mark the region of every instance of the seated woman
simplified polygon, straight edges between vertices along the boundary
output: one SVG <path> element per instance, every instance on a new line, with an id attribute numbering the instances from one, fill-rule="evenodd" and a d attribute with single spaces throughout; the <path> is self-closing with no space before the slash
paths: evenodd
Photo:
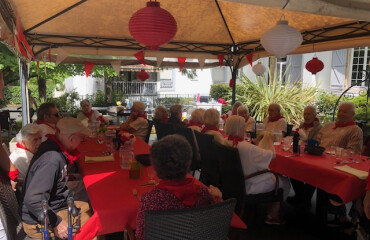
<path id="1" fill-rule="evenodd" d="M 124 124 L 123 122 L 120 126 L 121 130 L 127 131 L 131 133 L 144 140 L 148 130 L 148 126 L 147 116 L 145 115 L 145 111 L 146 107 L 144 103 L 138 101 L 134 101 L 131 110 L 131 114 Z"/>
<path id="2" fill-rule="evenodd" d="M 82 111 L 77 115 L 77 119 L 81 121 L 96 122 L 100 121 L 100 123 L 106 123 L 106 121 L 102 116 L 97 110 L 93 110 L 90 101 L 87 99 L 85 99 L 81 101 L 80 104 Z"/>
<path id="3" fill-rule="evenodd" d="M 242 106 L 244 105 L 240 106 L 239 106 L 237 110 L 237 115 L 243 117 L 245 120 L 245 126 L 246 132 L 255 132 L 255 119 L 252 118 L 249 114 L 249 110 L 247 106 Z"/>
<path id="4" fill-rule="evenodd" d="M 225 140 L 222 134 L 219 131 L 218 127 L 220 119 L 220 113 L 215 109 L 207 109 L 204 114 L 203 118 L 204 122 L 204 126 L 201 132 L 206 134 L 213 135 L 215 141 L 223 145 Z"/>
<path id="5" fill-rule="evenodd" d="M 203 125 L 203 118 L 205 110 L 206 109 L 198 108 L 200 109 L 195 109 L 191 114 L 191 118 L 187 126 L 193 130 L 200 132 L 201 132 Z"/>
<path id="6" fill-rule="evenodd" d="M 151 158 L 151 162 L 155 170 L 157 175 L 161 180 L 156 187 L 143 195 L 141 201 L 136 221 L 136 240 L 143 240 L 145 235 L 144 228 L 145 223 L 144 214 L 145 210 L 158 210 L 181 209 L 206 205 L 221 201 L 222 195 L 218 188 L 211 186 L 208 188 L 198 182 L 192 177 L 187 175 L 191 163 L 192 155 L 191 145 L 182 137 L 178 135 L 170 135 L 163 138 L 159 141 L 153 144 L 150 151 Z"/>
<path id="7" fill-rule="evenodd" d="M 272 138 L 267 140 L 272 142 L 269 145 L 271 149 L 266 150 L 244 141 L 245 123 L 245 119 L 239 116 L 230 116 L 227 120 L 224 130 L 225 134 L 229 135 L 226 145 L 234 147 L 238 149 L 243 170 L 245 176 L 249 175 L 258 171 L 268 169 L 270 163 L 274 156 L 274 152 Z M 255 194 L 269 192 L 273 190 L 275 186 L 276 180 L 275 176 L 269 172 L 249 179 L 245 181 L 246 191 L 247 194 Z M 265 223 L 270 224 L 282 224 L 283 221 L 280 215 L 280 202 L 271 203 L 271 205 L 265 220 Z M 281 176 L 279 178 L 280 188 L 282 188 L 284 192 L 284 200 L 288 196 L 290 188 L 290 183 L 288 178 Z"/>
<path id="8" fill-rule="evenodd" d="M 154 111 L 153 120 L 153 121 L 155 125 L 158 121 L 159 122 L 167 123 L 169 118 L 168 119 L 168 114 L 167 110 L 164 106 L 160 105 L 161 106 L 157 106 Z"/>
<path id="9" fill-rule="evenodd" d="M 30 162 L 35 152 L 36 152 L 42 141 L 42 131 L 40 127 L 36 124 L 27 124 L 22 128 L 16 136 L 17 143 L 16 148 L 9 157 L 12 162 L 19 172 L 19 179 L 25 179 Z"/>
<path id="10" fill-rule="evenodd" d="M 168 121 L 168 123 L 173 125 L 175 131 L 180 128 L 185 128 L 186 126 L 187 125 L 183 122 L 182 121 L 182 106 L 180 105 L 172 105 L 170 108 L 170 117 Z"/>

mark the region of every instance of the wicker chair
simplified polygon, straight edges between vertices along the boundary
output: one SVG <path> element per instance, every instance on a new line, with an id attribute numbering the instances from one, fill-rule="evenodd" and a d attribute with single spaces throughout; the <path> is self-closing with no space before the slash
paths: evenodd
<path id="1" fill-rule="evenodd" d="M 177 210 L 163 210 L 145 211 L 145 239 L 148 240 L 223 240 L 227 239 L 227 235 L 234 210 L 236 202 L 236 199 L 231 199 L 218 203 L 195 208 L 189 208 Z M 129 230 L 129 239 L 131 240 L 135 239 L 132 230 Z"/>

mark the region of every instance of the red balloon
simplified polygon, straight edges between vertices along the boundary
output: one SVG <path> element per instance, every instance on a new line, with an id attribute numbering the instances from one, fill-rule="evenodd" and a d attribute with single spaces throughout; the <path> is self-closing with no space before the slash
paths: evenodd
<path id="1" fill-rule="evenodd" d="M 167 11 L 161 8 L 159 2 L 152 2 L 147 2 L 147 6 L 139 10 L 132 15 L 129 21 L 129 30 L 134 39 L 143 44 L 147 46 L 147 50 L 158 50 L 160 45 L 162 45 L 172 40 L 175 35 L 177 31 L 177 25 L 176 21 L 172 15 Z"/>
<path id="2" fill-rule="evenodd" d="M 147 80 L 150 76 L 145 70 L 142 70 L 136 74 L 136 77 L 142 81 L 143 81 L 143 82 Z"/>
<path id="3" fill-rule="evenodd" d="M 229 82 L 229 87 L 232 88 L 234 87 L 234 79 L 231 78 Z"/>
<path id="4" fill-rule="evenodd" d="M 305 68 L 310 72 L 313 74 L 317 74 L 316 73 L 321 71 L 324 67 L 324 63 L 316 57 L 313 57 L 313 59 L 307 62 Z"/>

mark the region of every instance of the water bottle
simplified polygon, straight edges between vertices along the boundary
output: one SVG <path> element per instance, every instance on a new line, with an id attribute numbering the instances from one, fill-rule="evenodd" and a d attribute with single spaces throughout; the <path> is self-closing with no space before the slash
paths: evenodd
<path id="1" fill-rule="evenodd" d="M 119 150 L 120 164 L 121 169 L 125 169 L 128 170 L 129 168 L 130 163 L 133 159 L 134 157 L 133 150 L 132 146 L 126 144 L 121 146 Z"/>
<path id="2" fill-rule="evenodd" d="M 300 151 L 299 139 L 300 139 L 298 131 L 295 131 L 293 135 L 293 152 L 295 153 L 299 153 Z"/>

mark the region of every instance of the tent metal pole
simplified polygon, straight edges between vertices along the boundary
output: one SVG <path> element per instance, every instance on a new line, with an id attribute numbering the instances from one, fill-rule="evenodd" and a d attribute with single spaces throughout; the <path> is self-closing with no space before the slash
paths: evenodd
<path id="1" fill-rule="evenodd" d="M 29 106 L 28 95 L 27 84 L 28 78 L 27 69 L 27 65 L 25 61 L 19 58 L 18 60 L 19 66 L 19 70 L 20 84 L 21 90 L 22 110 L 22 126 L 24 126 L 29 123 Z"/>

